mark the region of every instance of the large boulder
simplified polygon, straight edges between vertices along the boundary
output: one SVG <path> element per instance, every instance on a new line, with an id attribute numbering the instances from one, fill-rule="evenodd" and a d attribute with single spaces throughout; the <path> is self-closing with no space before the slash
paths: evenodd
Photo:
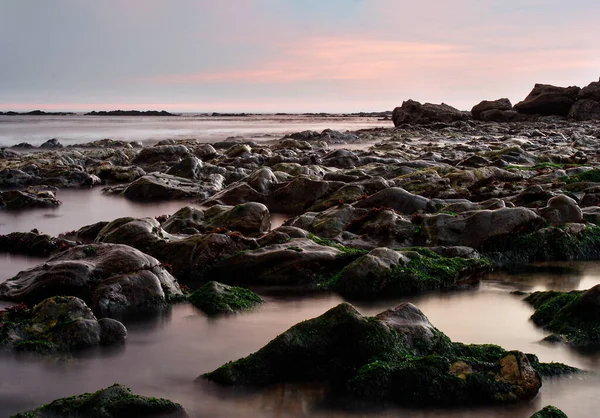
<path id="1" fill-rule="evenodd" d="M 186 179 L 167 174 L 157 173 L 152 173 L 147 175 L 143 176 L 126 186 L 116 186 L 111 188 L 103 189 L 108 193 L 119 194 L 121 193 L 130 200 L 139 201 L 153 201 L 196 198 L 205 199 L 222 189 L 225 180 L 223 176 L 219 174 L 210 175 L 201 181 Z"/>
<path id="2" fill-rule="evenodd" d="M 494 210 L 467 211 L 456 215 L 441 213 L 424 219 L 424 226 L 432 245 L 465 246 L 477 248 L 487 241 L 493 239 L 506 236 L 511 236 L 518 233 L 534 229 L 544 222 L 533 210 L 525 208 L 502 208 Z"/>
<path id="3" fill-rule="evenodd" d="M 299 176 L 286 183 L 278 184 L 271 194 L 267 198 L 265 202 L 272 212 L 295 214 L 301 213 L 312 205 L 318 200 L 332 193 L 344 185 L 342 182 L 332 181 L 315 180 L 303 176 Z"/>
<path id="4" fill-rule="evenodd" d="M 417 195 L 411 193 L 400 187 L 390 187 L 382 190 L 364 199 L 358 201 L 358 202 L 353 205 L 358 208 L 390 208 L 402 214 L 410 215 L 416 212 L 423 212 L 427 210 L 430 200 L 430 199 Z"/>
<path id="5" fill-rule="evenodd" d="M 38 303 L 47 297 L 59 294 L 80 297 L 89 304 L 95 313 L 101 316 L 118 316 L 139 311 L 155 311 L 165 306 L 170 298 L 182 296 L 182 293 L 177 282 L 156 259 L 129 246 L 116 244 L 91 244 L 73 247 L 52 257 L 48 261 L 30 269 L 20 272 L 14 277 L 0 284 L 0 299 L 29 303 Z"/>
<path id="6" fill-rule="evenodd" d="M 200 209 L 190 206 L 185 206 L 177 211 L 161 224 L 162 229 L 171 234 L 181 234 L 179 233 L 191 234 L 198 233 L 204 229 L 204 211 Z"/>
<path id="7" fill-rule="evenodd" d="M 600 102 L 600 79 L 599 81 L 590 83 L 587 87 L 582 88 L 578 95 L 578 100 L 592 100 Z"/>
<path id="8" fill-rule="evenodd" d="M 514 108 L 520 113 L 530 114 L 549 115 L 567 116 L 572 105 L 574 104 L 581 89 L 575 86 L 567 87 L 557 87 L 552 85 L 540 84 L 535 84 L 534 88 L 524 100 L 514 105 Z"/>
<path id="9" fill-rule="evenodd" d="M 497 346 L 469 346 L 451 342 L 449 338 L 433 327 L 422 313 L 414 306 L 407 304 L 372 318 L 363 316 L 351 305 L 343 302 L 319 317 L 299 323 L 277 337 L 257 352 L 239 360 L 228 363 L 202 377 L 223 385 L 260 386 L 289 382 L 314 381 L 327 382 L 355 397 L 379 401 L 391 401 L 402 405 L 437 406 L 488 404 L 503 404 L 529 400 L 536 396 L 542 381 L 527 355 L 516 351 L 508 352 Z"/>
<path id="10" fill-rule="evenodd" d="M 486 120 L 483 116 L 486 112 L 493 111 L 508 111 L 512 110 L 512 105 L 509 99 L 505 98 L 501 98 L 501 99 L 490 101 L 485 100 L 474 106 L 471 110 L 472 117 L 476 120 Z"/>
<path id="11" fill-rule="evenodd" d="M 119 384 L 115 384 L 107 388 L 102 389 L 94 393 L 89 393 L 56 400 L 31 411 L 17 414 L 12 418 L 76 418 L 80 417 L 93 418 L 106 418 L 110 417 L 119 418 L 131 417 L 180 418 L 189 417 L 181 405 L 165 399 L 136 395 L 128 388 Z"/>
<path id="12" fill-rule="evenodd" d="M 40 353 L 60 351 L 66 351 L 96 346 L 100 344 L 106 345 L 123 342 L 127 335 L 127 330 L 123 324 L 113 319 L 105 318 L 98 320 L 91 310 L 82 299 L 70 296 L 55 296 L 44 300 L 32 309 L 27 309 L 22 307 L 16 308 L 0 313 L 0 344 L 19 351 L 34 351 Z"/>
<path id="13" fill-rule="evenodd" d="M 203 166 L 203 162 L 195 156 L 191 155 L 185 157 L 179 162 L 170 167 L 166 173 L 174 176 L 179 177 L 190 179 L 197 179 L 201 177 Z"/>
<path id="14" fill-rule="evenodd" d="M 262 203 L 251 202 L 233 206 L 215 205 L 205 211 L 204 216 L 205 228 L 211 230 L 218 230 L 216 229 L 238 231 L 244 234 L 263 233 L 270 231 L 270 214 L 268 208 Z"/>
<path id="15" fill-rule="evenodd" d="M 579 121 L 594 120 L 600 119 L 600 100 L 582 99 L 576 101 L 571 108 L 568 114 L 568 117 Z"/>
<path id="16" fill-rule="evenodd" d="M 235 313 L 253 308 L 257 305 L 263 303 L 263 300 L 253 292 L 247 289 L 239 287 L 227 285 L 213 281 L 207 283 L 192 293 L 188 298 L 189 302 L 209 315 L 215 315 L 229 313 Z"/>
<path id="17" fill-rule="evenodd" d="M 0 192 L 0 207 L 11 210 L 16 210 L 34 208 L 49 208 L 58 207 L 61 203 L 52 191 L 23 191 L 14 190 L 8 191 Z"/>
<path id="18" fill-rule="evenodd" d="M 190 150 L 184 145 L 158 145 L 156 146 L 143 148 L 136 157 L 132 160 L 132 164 L 139 166 L 147 172 L 158 171 L 164 171 L 166 168 L 178 163 L 184 158 L 189 157 L 191 154 Z"/>
<path id="19" fill-rule="evenodd" d="M 583 214 L 581 209 L 575 200 L 565 195 L 558 195 L 548 200 L 547 206 L 540 210 L 540 214 L 543 218 L 547 219 L 550 224 L 555 226 L 567 223 L 579 223 L 583 222 Z"/>
<path id="20" fill-rule="evenodd" d="M 392 119 L 396 127 L 406 124 L 426 124 L 438 122 L 442 122 L 446 123 L 456 121 L 462 121 L 470 119 L 470 115 L 444 103 L 440 104 L 434 104 L 428 103 L 422 104 L 413 100 L 408 100 L 403 102 L 402 107 L 396 107 L 393 111 Z"/>
<path id="21" fill-rule="evenodd" d="M 176 239 L 161 228 L 160 222 L 153 218 L 143 218 L 139 219 L 127 217 L 118 218 L 109 223 L 100 230 L 94 241 L 98 243 L 103 243 L 124 244 L 130 246 L 150 255 L 154 255 L 164 243 Z"/>

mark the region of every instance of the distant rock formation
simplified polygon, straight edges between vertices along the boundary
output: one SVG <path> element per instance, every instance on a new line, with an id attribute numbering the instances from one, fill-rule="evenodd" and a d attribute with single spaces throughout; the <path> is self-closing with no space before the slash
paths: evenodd
<path id="1" fill-rule="evenodd" d="M 434 104 L 428 103 L 422 104 L 418 102 L 410 99 L 403 102 L 402 107 L 396 107 L 393 111 L 392 118 L 395 126 L 400 126 L 406 124 L 426 124 L 440 122 L 445 123 L 457 121 L 462 121 L 471 119 L 470 112 L 464 112 L 446 104 Z"/>
<path id="2" fill-rule="evenodd" d="M 5 116 L 61 116 L 76 115 L 72 112 L 47 112 L 39 110 L 35 110 L 28 112 L 13 112 L 15 111 L 0 112 L 0 115 Z"/>
<path id="3" fill-rule="evenodd" d="M 158 111 L 149 111 L 127 110 L 114 110 L 112 111 L 92 111 L 84 115 L 89 116 L 177 116 L 179 115 L 168 112 L 164 110 Z"/>

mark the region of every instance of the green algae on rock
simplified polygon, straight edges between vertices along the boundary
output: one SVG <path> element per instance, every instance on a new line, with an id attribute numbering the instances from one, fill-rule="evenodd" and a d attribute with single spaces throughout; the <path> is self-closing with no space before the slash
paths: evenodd
<path id="1" fill-rule="evenodd" d="M 461 282 L 465 283 L 471 278 L 491 269 L 491 264 L 487 259 L 479 258 L 443 257 L 425 248 L 417 248 L 401 251 L 395 251 L 383 248 L 378 248 L 363 256 L 351 263 L 332 279 L 329 286 L 342 294 L 355 297 L 368 298 L 384 296 L 395 296 L 411 294 L 433 290 L 446 290 L 454 288 Z"/>
<path id="2" fill-rule="evenodd" d="M 545 407 L 541 410 L 533 414 L 530 418 L 568 418 L 568 416 L 563 412 L 559 409 L 551 405 Z"/>
<path id="3" fill-rule="evenodd" d="M 561 292 L 555 291 L 535 292 L 523 299 L 537 309 L 531 318 L 535 324 L 554 333 L 544 340 L 555 342 L 564 342 L 576 348 L 596 347 L 600 346 L 600 285 L 597 285 L 586 291 Z"/>
<path id="4" fill-rule="evenodd" d="M 87 393 L 70 397 L 58 399 L 31 411 L 16 414 L 11 418 L 74 418 L 78 417 L 95 418 L 118 418 L 141 417 L 181 418 L 189 417 L 181 405 L 165 399 L 148 397 L 133 394 L 129 388 L 119 384 L 115 384 L 107 388 L 102 389 L 94 393 Z"/>
<path id="5" fill-rule="evenodd" d="M 83 300 L 69 296 L 56 296 L 47 299 L 30 309 L 23 305 L 18 305 L 0 313 L 0 346 L 19 351 L 35 352 L 41 354 L 67 351 L 100 345 L 107 345 L 123 342 L 128 334 L 124 324 L 109 318 L 97 319 Z"/>
<path id="6" fill-rule="evenodd" d="M 240 287 L 230 286 L 213 281 L 207 283 L 192 293 L 188 298 L 189 302 L 209 315 L 216 315 L 226 313 L 233 313 L 245 310 L 249 310 L 259 304 L 264 302 L 260 297 L 250 290 Z"/>
<path id="7" fill-rule="evenodd" d="M 509 352 L 495 345 L 467 345 L 455 343 L 431 325 L 423 313 L 410 303 L 405 303 L 373 317 L 364 317 L 350 304 L 342 303 L 319 317 L 299 323 L 277 337 L 257 352 L 239 360 L 228 363 L 201 377 L 223 385 L 262 386 L 284 382 L 315 381 L 329 382 L 334 389 L 370 400 L 386 400 L 405 405 L 432 406 L 510 403 L 533 398 L 541 386 L 541 376 L 531 363 L 528 355 L 515 351 Z"/>

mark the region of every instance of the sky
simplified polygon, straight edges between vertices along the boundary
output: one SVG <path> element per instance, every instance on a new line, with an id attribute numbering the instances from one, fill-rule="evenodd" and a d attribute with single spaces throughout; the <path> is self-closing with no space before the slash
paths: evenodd
<path id="1" fill-rule="evenodd" d="M 526 97 L 535 83 L 584 86 L 600 78 L 600 3 L 596 0 L 323 0 L 57 0 L 0 0 L 0 111 L 15 110 L 81 111 L 118 109 L 165 110 L 181 112 L 345 112 L 390 110 L 408 99 L 434 103 L 446 103 L 466 111 L 480 101 L 508 97 L 514 104 Z"/>

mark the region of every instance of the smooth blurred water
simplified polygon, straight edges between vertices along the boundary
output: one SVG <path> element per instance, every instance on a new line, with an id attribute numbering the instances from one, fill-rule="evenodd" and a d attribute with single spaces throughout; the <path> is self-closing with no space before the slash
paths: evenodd
<path id="1" fill-rule="evenodd" d="M 379 127 L 393 127 L 392 121 L 380 121 L 375 117 L 324 117 L 293 115 L 262 115 L 242 117 L 215 117 L 190 115 L 167 117 L 120 117 L 76 115 L 72 116 L 0 116 L 0 147 L 8 147 L 24 142 L 37 146 L 52 138 L 56 138 L 64 145 L 84 143 L 107 138 L 115 140 L 154 142 L 164 139 L 195 139 L 201 142 L 215 142 L 231 137 L 255 140 L 278 139 L 287 134 L 307 130 L 321 131 L 327 129 L 342 131 Z"/>

